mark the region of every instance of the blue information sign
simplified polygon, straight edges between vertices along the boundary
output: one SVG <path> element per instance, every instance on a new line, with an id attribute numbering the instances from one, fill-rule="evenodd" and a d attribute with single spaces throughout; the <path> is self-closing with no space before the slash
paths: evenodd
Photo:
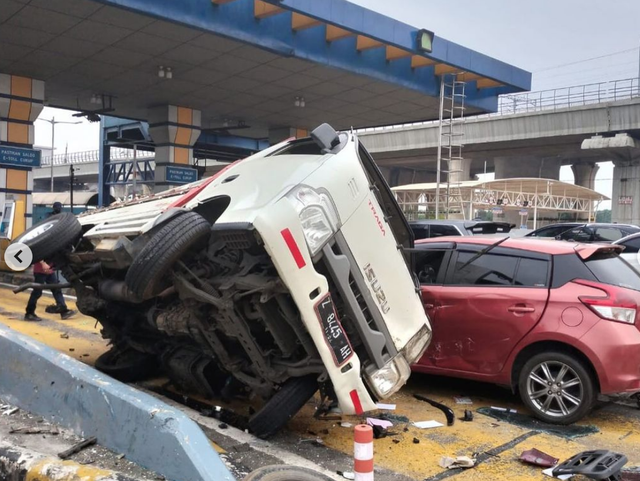
<path id="1" fill-rule="evenodd" d="M 10 165 L 28 167 L 39 167 L 41 162 L 41 151 L 37 150 L 20 148 L 5 146 L 0 146 L 0 164 L 5 165 Z"/>
<path id="2" fill-rule="evenodd" d="M 166 181 L 168 182 L 184 184 L 194 182 L 197 180 L 197 170 L 193 168 L 173 166 L 166 166 Z"/>

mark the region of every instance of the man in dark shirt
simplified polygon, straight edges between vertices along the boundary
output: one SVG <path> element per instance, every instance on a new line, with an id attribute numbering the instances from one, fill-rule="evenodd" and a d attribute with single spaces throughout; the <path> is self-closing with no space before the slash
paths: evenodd
<path id="1" fill-rule="evenodd" d="M 54 268 L 42 260 L 41 262 L 34 264 L 33 269 L 35 282 L 39 284 L 58 284 L 59 282 L 57 273 Z M 54 287 L 51 291 L 55 300 L 55 305 L 46 307 L 47 312 L 55 313 L 59 313 L 63 320 L 68 319 L 74 315 L 75 311 L 68 309 L 63 295 L 61 289 Z M 42 289 L 33 289 L 27 305 L 24 320 L 27 321 L 37 322 L 42 320 L 35 312 L 38 300 L 42 294 Z M 60 202 L 53 203 L 53 210 L 48 216 L 59 214 L 62 210 L 62 206 Z"/>

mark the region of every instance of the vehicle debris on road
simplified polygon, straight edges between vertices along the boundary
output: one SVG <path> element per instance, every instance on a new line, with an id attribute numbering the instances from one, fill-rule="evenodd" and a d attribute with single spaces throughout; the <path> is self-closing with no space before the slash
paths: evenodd
<path id="1" fill-rule="evenodd" d="M 467 456 L 459 456 L 455 458 L 445 456 L 440 459 L 439 464 L 442 468 L 451 469 L 456 469 L 461 468 L 466 469 L 471 468 L 475 466 L 475 460 Z"/>
<path id="2" fill-rule="evenodd" d="M 465 405 L 472 405 L 473 403 L 473 401 L 468 397 L 461 396 L 457 396 L 453 398 L 456 404 Z"/>
<path id="3" fill-rule="evenodd" d="M 522 452 L 519 458 L 523 462 L 543 467 L 555 467 L 560 460 L 551 456 L 533 447 L 532 449 Z"/>
<path id="4" fill-rule="evenodd" d="M 465 422 L 472 422 L 474 419 L 474 415 L 472 411 L 470 410 L 465 410 L 464 412 L 464 416 L 461 418 L 460 419 Z"/>
<path id="5" fill-rule="evenodd" d="M 19 407 L 4 406 L 1 408 L 6 409 L 2 412 L 2 416 L 3 415 L 9 416 L 14 414 L 19 411 Z"/>
<path id="6" fill-rule="evenodd" d="M 9 432 L 11 434 L 47 434 L 58 435 L 60 432 L 56 426 L 52 426 L 50 427 L 29 427 L 11 428 Z"/>
<path id="7" fill-rule="evenodd" d="M 414 398 L 415 398 L 421 401 L 426 402 L 440 410 L 445 414 L 447 421 L 447 426 L 453 426 L 455 422 L 455 415 L 452 409 L 447 406 L 443 404 L 418 394 L 414 394 Z"/>
<path id="8" fill-rule="evenodd" d="M 384 429 L 385 429 L 389 428 L 393 426 L 393 423 L 389 421 L 380 419 L 367 417 L 365 422 L 371 426 L 378 426 Z"/>
<path id="9" fill-rule="evenodd" d="M 74 454 L 78 453 L 84 449 L 88 447 L 97 443 L 97 439 L 94 435 L 94 437 L 90 437 L 78 443 L 66 450 L 58 453 L 58 457 L 63 460 L 67 459 Z"/>
<path id="10" fill-rule="evenodd" d="M 342 477 L 349 480 L 355 480 L 355 474 L 354 472 L 346 471 L 347 472 L 340 471 L 336 471 L 336 475 L 337 474 Z"/>
<path id="11" fill-rule="evenodd" d="M 441 423 L 437 421 L 433 420 L 428 420 L 430 421 L 426 421 L 414 422 L 413 425 L 414 426 L 420 429 L 429 429 L 441 427 L 445 426 Z"/>

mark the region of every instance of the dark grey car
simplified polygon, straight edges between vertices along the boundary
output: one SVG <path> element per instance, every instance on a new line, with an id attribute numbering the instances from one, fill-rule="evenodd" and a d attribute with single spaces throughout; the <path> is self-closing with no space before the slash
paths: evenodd
<path id="1" fill-rule="evenodd" d="M 408 222 L 414 234 L 416 240 L 438 237 L 449 236 L 467 236 L 485 234 L 508 234 L 515 225 L 504 222 L 482 221 L 448 220 L 420 220 Z"/>
<path id="2" fill-rule="evenodd" d="M 610 243 L 632 234 L 640 232 L 640 227 L 634 225 L 605 223 L 559 223 L 545 226 L 533 231 L 526 235 L 526 237 L 548 238 L 585 243 L 597 242 L 604 243 Z"/>

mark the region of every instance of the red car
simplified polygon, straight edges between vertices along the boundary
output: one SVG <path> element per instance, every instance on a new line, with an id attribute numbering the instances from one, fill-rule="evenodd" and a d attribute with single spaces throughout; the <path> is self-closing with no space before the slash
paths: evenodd
<path id="1" fill-rule="evenodd" d="M 425 308 L 432 322 L 433 338 L 423 358 L 413 367 L 413 371 L 485 381 L 507 386 L 519 392 L 524 403 L 542 420 L 559 424 L 571 424 L 589 413 L 599 393 L 640 392 L 640 322 L 638 312 L 640 301 L 640 277 L 620 256 L 618 246 L 593 244 L 589 245 L 529 239 L 502 239 L 474 237 L 450 237 L 423 240 L 416 243 L 415 264 Z"/>

